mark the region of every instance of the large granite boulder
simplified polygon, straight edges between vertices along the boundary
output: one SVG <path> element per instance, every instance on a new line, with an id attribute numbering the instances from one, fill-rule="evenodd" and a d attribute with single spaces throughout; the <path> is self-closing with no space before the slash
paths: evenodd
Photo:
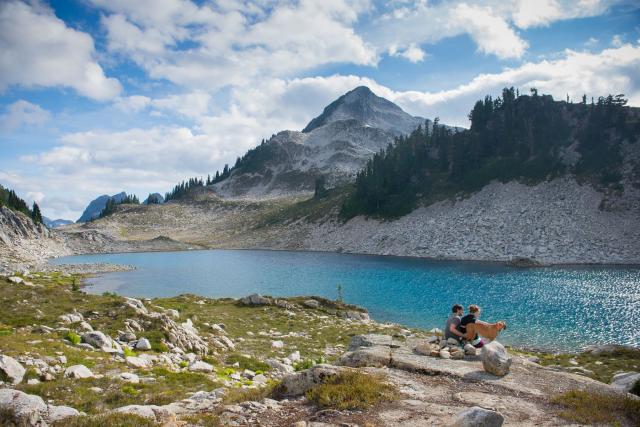
<path id="1" fill-rule="evenodd" d="M 0 355 L 0 380 L 8 382 L 13 384 L 17 384 L 21 382 L 25 374 L 26 370 L 21 364 L 11 357 L 4 355 Z"/>
<path id="2" fill-rule="evenodd" d="M 504 346 L 497 341 L 493 341 L 483 346 L 481 354 L 483 367 L 485 371 L 498 376 L 503 376 L 509 373 L 510 367 L 512 362 L 512 358 L 508 354 Z"/>
<path id="3" fill-rule="evenodd" d="M 456 415 L 453 425 L 455 427 L 501 427 L 504 421 L 504 417 L 500 413 L 475 406 L 464 410 Z"/>

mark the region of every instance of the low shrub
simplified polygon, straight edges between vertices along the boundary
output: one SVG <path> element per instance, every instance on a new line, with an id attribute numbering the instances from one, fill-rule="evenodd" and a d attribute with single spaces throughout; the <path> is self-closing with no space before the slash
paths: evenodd
<path id="1" fill-rule="evenodd" d="M 605 394 L 595 393 L 579 390 L 572 390 L 553 398 L 552 402 L 562 406 L 564 409 L 559 413 L 560 417 L 564 418 L 573 422 L 584 424 L 598 424 L 637 425 L 638 420 L 640 420 L 640 400 L 633 399 L 623 394 Z"/>
<path id="2" fill-rule="evenodd" d="M 68 341 L 69 340 L 72 344 L 77 345 L 81 343 L 81 336 L 76 333 L 72 331 L 68 331 L 65 337 Z"/>
<path id="3" fill-rule="evenodd" d="M 226 391 L 223 400 L 223 404 L 232 404 L 250 401 L 258 401 L 268 397 L 272 396 L 274 390 L 279 383 L 274 381 L 269 383 L 265 387 L 259 388 L 231 388 Z"/>
<path id="4" fill-rule="evenodd" d="M 306 394 L 307 399 L 311 402 L 322 408 L 329 408 L 341 410 L 352 409 L 364 409 L 381 402 L 394 400 L 397 396 L 397 392 L 393 386 L 385 382 L 383 377 L 379 375 L 369 375 L 361 372 L 353 371 L 349 371 L 337 375 L 328 379 L 325 383 L 317 385 L 310 389 Z"/>
<path id="5" fill-rule="evenodd" d="M 268 371 L 272 368 L 266 363 L 257 359 L 237 354 L 231 354 L 226 359 L 226 363 L 231 365 L 237 362 L 239 365 L 240 370 L 248 369 L 255 372 L 259 371 L 264 372 Z"/>

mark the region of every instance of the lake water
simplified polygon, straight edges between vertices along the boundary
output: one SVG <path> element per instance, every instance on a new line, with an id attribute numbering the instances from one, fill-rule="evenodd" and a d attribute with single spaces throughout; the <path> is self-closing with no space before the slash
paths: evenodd
<path id="1" fill-rule="evenodd" d="M 615 343 L 640 346 L 640 268 L 604 266 L 521 269 L 491 263 L 445 262 L 409 258 L 306 252 L 243 250 L 208 250 L 204 251 L 109 254 L 75 256 L 56 259 L 54 263 L 88 263 L 101 262 L 130 264 L 136 266 L 136 271 L 111 273 L 90 279 L 87 291 L 92 293 L 115 292 L 125 296 L 148 297 L 164 297 L 187 293 L 211 297 L 239 297 L 254 293 L 277 296 L 316 295 L 336 299 L 340 284 L 344 301 L 366 307 L 375 320 L 395 322 L 414 327 L 429 328 L 442 327 L 453 303 L 478 304 L 483 310 L 481 319 L 489 321 L 506 320 L 510 326 L 500 337 L 501 342 L 523 347 L 548 350 L 577 351 L 589 344 Z"/>

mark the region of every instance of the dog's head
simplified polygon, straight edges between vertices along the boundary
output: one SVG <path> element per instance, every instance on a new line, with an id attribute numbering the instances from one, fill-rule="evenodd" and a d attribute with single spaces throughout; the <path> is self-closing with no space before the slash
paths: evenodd
<path id="1" fill-rule="evenodd" d="M 497 327 L 499 331 L 508 329 L 507 328 L 507 323 L 504 321 L 498 321 L 497 323 Z"/>

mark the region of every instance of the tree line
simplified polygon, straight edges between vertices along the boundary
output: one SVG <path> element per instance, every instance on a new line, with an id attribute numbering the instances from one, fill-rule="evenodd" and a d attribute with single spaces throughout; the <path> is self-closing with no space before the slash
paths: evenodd
<path id="1" fill-rule="evenodd" d="M 601 97 L 587 104 L 586 94 L 578 104 L 554 101 L 550 95 L 541 95 L 533 88 L 529 96 L 521 94 L 513 88 L 504 88 L 502 96 L 494 99 L 489 96 L 476 102 L 469 115 L 471 129 L 459 131 L 440 125 L 438 119 L 419 127 L 409 135 L 399 137 L 385 149 L 374 155 L 357 175 L 355 189 L 342 205 L 341 214 L 347 218 L 360 214 L 394 217 L 404 215 L 415 208 L 419 200 L 440 199 L 462 192 L 469 193 L 480 189 L 493 180 L 506 182 L 517 178 L 533 183 L 568 172 L 593 178 L 602 185 L 619 182 L 622 158 L 620 149 L 623 140 L 633 141 L 640 133 L 640 124 L 632 119 L 624 95 Z M 565 155 L 575 147 L 580 158 L 574 165 Z"/>

